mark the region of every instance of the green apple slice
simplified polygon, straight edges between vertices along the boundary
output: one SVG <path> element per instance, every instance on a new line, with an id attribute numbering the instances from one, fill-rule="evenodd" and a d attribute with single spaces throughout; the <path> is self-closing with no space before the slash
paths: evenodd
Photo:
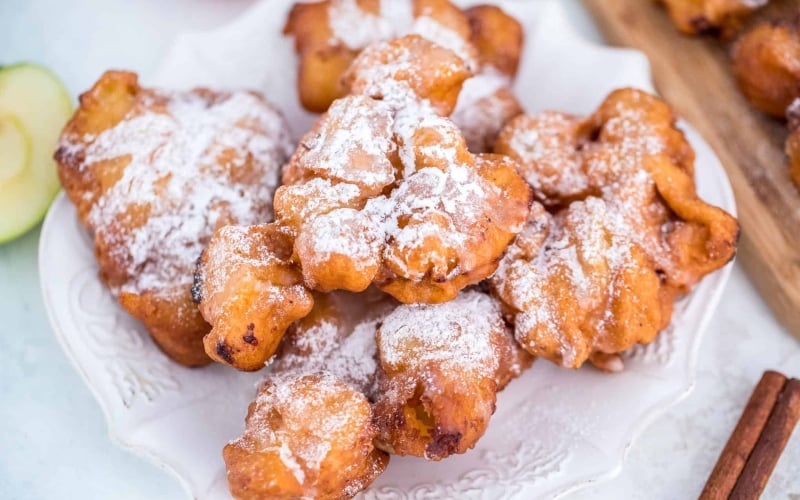
<path id="1" fill-rule="evenodd" d="M 0 117 L 0 185 L 14 178 L 27 168 L 30 157 L 30 141 L 19 121 L 12 115 Z"/>
<path id="2" fill-rule="evenodd" d="M 60 187 L 53 155 L 61 130 L 72 113 L 71 98 L 62 83 L 49 70 L 33 64 L 23 63 L 0 69 L 0 243 L 16 238 L 35 226 L 43 217 Z"/>

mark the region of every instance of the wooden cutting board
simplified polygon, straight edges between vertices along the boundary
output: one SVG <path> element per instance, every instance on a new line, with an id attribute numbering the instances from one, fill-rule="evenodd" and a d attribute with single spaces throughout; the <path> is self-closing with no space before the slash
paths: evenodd
<path id="1" fill-rule="evenodd" d="M 787 163 L 783 150 L 787 133 L 784 124 L 760 113 L 750 106 L 738 90 L 731 72 L 727 44 L 712 38 L 695 38 L 682 35 L 675 29 L 664 8 L 649 0 L 583 0 L 609 42 L 641 50 L 649 57 L 656 86 L 661 95 L 684 117 L 696 127 L 718 155 L 730 178 L 737 202 L 739 219 L 742 229 L 738 257 L 753 282 L 781 322 L 791 333 L 800 338 L 800 193 L 790 181 Z M 788 12 L 800 12 L 800 0 L 774 1 L 760 17 L 784 16 Z"/>

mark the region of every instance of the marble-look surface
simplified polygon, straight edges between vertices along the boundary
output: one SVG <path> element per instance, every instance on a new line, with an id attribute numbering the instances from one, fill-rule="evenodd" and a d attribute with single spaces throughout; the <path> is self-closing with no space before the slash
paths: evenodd
<path id="1" fill-rule="evenodd" d="M 0 473 L 0 499 L 84 498 L 89 499 L 187 498 L 173 477 L 110 443 L 100 409 L 60 349 L 47 322 L 38 286 L 37 253 L 39 227 L 21 239 L 0 247 Z M 652 422 L 632 446 L 619 477 L 567 496 L 569 500 L 605 498 L 692 498 L 698 494 L 755 383 L 765 369 L 776 369 L 800 378 L 800 343 L 780 328 L 738 265 L 701 346 L 696 390 L 689 397 Z M 50 66 L 64 79 L 73 95 L 86 88 L 107 68 L 129 68 L 140 72 L 146 81 L 176 33 L 212 27 L 225 22 L 246 7 L 252 0 L 140 0 L 136 2 L 121 0 L 1 0 L 0 5 L 0 64 L 32 59 Z M 795 432 L 763 498 L 800 500 L 800 432 Z M 598 37 L 577 0 L 564 0 L 590 36 Z"/>

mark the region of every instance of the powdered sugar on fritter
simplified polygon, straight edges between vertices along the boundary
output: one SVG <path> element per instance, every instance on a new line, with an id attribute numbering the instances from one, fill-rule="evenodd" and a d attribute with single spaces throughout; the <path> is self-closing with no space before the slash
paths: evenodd
<path id="1" fill-rule="evenodd" d="M 129 280 L 121 290 L 137 293 L 191 285 L 194 263 L 217 226 L 232 223 L 248 224 L 269 221 L 272 217 L 271 200 L 278 181 L 278 172 L 291 147 L 284 121 L 275 110 L 254 94 L 242 92 L 221 95 L 193 92 L 142 95 L 142 104 L 115 126 L 101 133 L 85 146 L 82 168 L 103 168 L 101 162 L 129 160 L 119 180 L 100 197 L 90 211 L 88 219 L 97 236 L 112 247 L 115 259 L 123 264 Z M 66 147 L 83 148 L 72 138 L 66 138 Z M 159 107 L 152 105 L 157 99 Z"/>
<path id="2" fill-rule="evenodd" d="M 497 303 L 487 295 L 476 291 L 465 291 L 452 301 L 440 304 L 401 305 L 385 318 L 380 329 L 378 347 L 382 363 L 390 369 L 397 369 L 410 361 L 419 366 L 431 363 L 441 370 L 461 373 L 470 370 L 476 371 L 480 376 L 493 378 L 500 364 L 491 336 L 504 329 L 503 321 Z"/>
<path id="3" fill-rule="evenodd" d="M 491 199 L 503 196 L 498 188 L 478 175 L 471 161 L 458 128 L 448 119 L 437 115 L 432 103 L 416 94 L 408 81 L 397 75 L 415 75 L 415 60 L 406 48 L 380 45 L 366 49 L 378 53 L 383 50 L 394 50 L 389 62 L 361 66 L 356 76 L 362 95 L 354 95 L 335 101 L 315 131 L 301 141 L 301 145 L 292 162 L 326 179 L 320 194 L 329 197 L 324 201 L 309 200 L 310 204 L 324 208 L 323 214 L 301 207 L 295 210 L 306 211 L 313 217 L 305 220 L 304 231 L 314 235 L 312 252 L 304 252 L 301 258 L 312 258 L 317 262 L 325 262 L 333 255 L 346 255 L 361 268 L 376 268 L 383 258 L 398 274 L 410 279 L 421 279 L 426 271 L 416 272 L 409 269 L 407 258 L 416 249 L 426 248 L 432 262 L 456 261 L 450 270 L 451 275 L 457 275 L 473 264 L 470 249 L 483 236 L 475 230 L 493 210 Z M 288 193 L 309 193 L 314 191 L 299 184 L 283 188 Z M 398 173 L 388 158 L 396 153 L 403 169 Z M 361 203 L 355 203 L 354 185 L 361 188 Z M 332 200 L 341 200 L 347 207 L 337 208 Z M 365 50 L 361 57 L 371 57 Z"/>
<path id="4" fill-rule="evenodd" d="M 667 115 L 651 101 L 640 105 L 644 95 L 629 91 L 625 100 L 617 100 L 612 107 L 606 104 L 593 116 L 584 120 L 560 113 L 547 112 L 517 120 L 510 128 L 513 134 L 504 138 L 511 152 L 520 159 L 523 171 L 543 201 L 554 201 L 555 215 L 551 216 L 534 211 L 530 224 L 537 232 L 544 230 L 547 236 L 539 241 L 526 237 L 527 229 L 509 250 L 491 281 L 496 292 L 515 311 L 516 337 L 532 351 L 556 352 L 564 366 L 579 366 L 599 344 L 605 349 L 615 341 L 625 348 L 626 337 L 612 340 L 602 337 L 610 332 L 652 331 L 657 324 L 659 279 L 674 279 L 680 283 L 681 264 L 675 262 L 669 239 L 675 224 L 681 224 L 657 191 L 653 174 L 662 162 L 676 163 L 691 158 L 691 152 Z M 632 293 L 631 280 L 640 280 L 642 288 Z M 614 303 L 626 303 L 626 311 L 611 309 Z M 560 167 L 553 178 L 551 165 Z M 621 321 L 634 321 L 639 323 L 627 325 Z M 552 341 L 560 347 L 553 350 Z M 652 314 L 643 320 L 649 309 Z"/>
<path id="5" fill-rule="evenodd" d="M 521 107 L 514 97 L 510 90 L 511 81 L 509 77 L 499 72 L 491 66 L 483 67 L 481 72 L 465 81 L 460 92 L 456 108 L 450 118 L 461 130 L 471 151 L 476 152 L 490 151 L 496 138 L 505 124 L 522 112 Z"/>
<path id="6" fill-rule="evenodd" d="M 318 476 L 321 466 L 332 450 L 331 445 L 348 441 L 346 436 L 354 430 L 360 431 L 369 426 L 369 413 L 365 410 L 366 402 L 359 393 L 348 388 L 334 376 L 326 373 L 311 375 L 291 373 L 276 375 L 267 381 L 256 398 L 254 411 L 248 420 L 245 434 L 230 444 L 254 453 L 274 453 L 300 484 L 310 481 L 306 487 L 312 487 Z"/>

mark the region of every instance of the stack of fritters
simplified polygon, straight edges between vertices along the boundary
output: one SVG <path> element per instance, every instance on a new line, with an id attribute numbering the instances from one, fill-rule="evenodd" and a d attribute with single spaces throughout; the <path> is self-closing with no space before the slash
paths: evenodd
<path id="1" fill-rule="evenodd" d="M 300 63 L 298 85 L 304 106 L 324 112 L 290 155 L 281 117 L 256 94 L 197 91 L 172 94 L 139 88 L 132 74 L 109 73 L 83 99 L 57 153 L 62 178 L 83 222 L 94 232 L 101 275 L 123 305 L 144 322 L 164 351 L 185 364 L 201 364 L 210 358 L 243 371 L 271 367 L 248 413 L 244 434 L 223 449 L 230 488 L 235 498 L 351 498 L 386 469 L 390 453 L 439 460 L 471 449 L 487 429 L 499 392 L 539 356 L 574 369 L 588 360 L 606 371 L 623 369 L 618 353 L 652 340 L 669 322 L 675 300 L 734 256 L 738 225 L 733 217 L 697 198 L 693 178 L 694 154 L 667 105 L 656 97 L 630 88 L 614 92 L 587 118 L 552 112 L 524 116 L 509 88 L 519 62 L 523 36 L 520 24 L 495 6 L 478 6 L 462 11 L 446 1 L 330 0 L 294 6 L 285 30 L 295 36 Z"/>

